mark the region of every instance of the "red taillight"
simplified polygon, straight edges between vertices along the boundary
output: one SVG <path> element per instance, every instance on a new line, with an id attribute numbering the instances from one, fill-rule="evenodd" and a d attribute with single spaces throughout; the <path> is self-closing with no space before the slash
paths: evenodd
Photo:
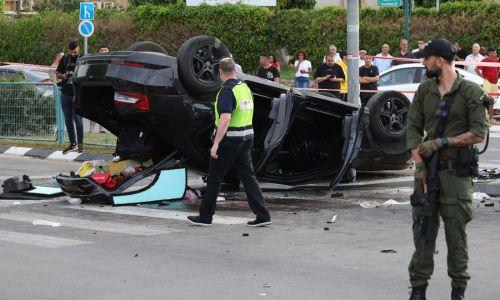
<path id="1" fill-rule="evenodd" d="M 115 105 L 117 106 L 135 108 L 147 111 L 151 110 L 150 109 L 148 97 L 147 95 L 139 93 L 117 92 L 114 96 Z"/>
<path id="2" fill-rule="evenodd" d="M 125 61 L 116 61 L 111 63 L 115 64 L 132 67 L 143 68 L 145 67 L 145 65 L 140 63 Z"/>

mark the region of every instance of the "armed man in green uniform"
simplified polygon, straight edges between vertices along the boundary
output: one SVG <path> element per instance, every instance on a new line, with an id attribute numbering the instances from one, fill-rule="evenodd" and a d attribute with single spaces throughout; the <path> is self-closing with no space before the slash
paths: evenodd
<path id="1" fill-rule="evenodd" d="M 189 216 L 188 220 L 194 225 L 201 226 L 207 226 L 211 225 L 216 206 L 216 200 L 224 177 L 231 168 L 235 169 L 243 183 L 251 210 L 256 215 L 256 219 L 246 224 L 253 227 L 267 226 L 271 224 L 270 214 L 266 208 L 264 199 L 261 190 L 254 174 L 252 163 L 252 150 L 254 133 L 252 123 L 254 107 L 253 97 L 248 85 L 237 78 L 236 65 L 233 59 L 225 58 L 220 61 L 219 70 L 220 78 L 224 83 L 217 95 L 215 106 L 215 122 L 216 130 L 213 145 L 210 151 L 211 156 L 207 181 L 207 187 L 199 211 L 199 216 Z"/>
<path id="2" fill-rule="evenodd" d="M 434 268 L 433 256 L 435 251 L 435 242 L 440 222 L 439 217 L 443 220 L 448 250 L 447 265 L 452 288 L 451 299 L 455 300 L 464 299 L 465 290 L 470 276 L 467 271 L 468 257 L 466 225 L 473 217 L 472 198 L 471 156 L 473 144 L 482 143 L 487 134 L 488 124 L 483 92 L 481 88 L 476 84 L 461 78 L 454 67 L 455 47 L 445 39 L 432 39 L 416 56 L 423 59 L 428 79 L 419 86 L 408 113 L 407 145 L 416 164 L 414 194 L 429 195 L 433 180 L 429 181 L 429 160 L 436 152 L 436 180 L 440 185 L 435 200 L 429 205 L 417 205 L 413 203 L 413 229 L 415 250 L 409 266 L 409 272 L 412 289 L 410 300 L 426 299 L 426 289 Z M 427 238 L 422 237 L 422 215 L 427 206 L 429 210 Z"/>

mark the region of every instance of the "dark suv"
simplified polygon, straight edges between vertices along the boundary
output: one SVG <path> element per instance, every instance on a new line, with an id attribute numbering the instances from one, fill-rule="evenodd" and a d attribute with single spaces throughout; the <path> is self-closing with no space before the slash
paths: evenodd
<path id="1" fill-rule="evenodd" d="M 231 56 L 223 42 L 216 38 L 208 36 L 197 36 L 186 41 L 179 50 L 177 57 L 169 56 L 161 46 L 150 42 L 140 42 L 133 45 L 126 51 L 88 55 L 80 58 L 75 73 L 74 82 L 77 110 L 85 117 L 98 123 L 119 137 L 122 128 L 132 125 L 140 127 L 153 133 L 157 163 L 169 155 L 184 160 L 189 167 L 205 172 L 208 165 L 214 114 L 213 106 L 216 93 L 221 84 L 218 74 L 218 65 L 221 58 Z M 397 169 L 406 168 L 409 157 L 405 150 L 404 128 L 396 132 L 388 128 L 387 132 L 374 134 L 371 131 L 373 121 L 367 108 L 345 102 L 331 96 L 294 89 L 284 85 L 241 73 L 239 77 L 248 84 L 254 96 L 254 168 L 260 180 L 283 184 L 297 184 L 320 178 L 330 178 L 334 187 L 349 168 L 372 169 Z M 399 97 L 389 92 L 374 95 L 375 103 L 367 106 L 379 111 L 390 109 L 392 98 Z M 59 175 L 58 180 L 63 189 L 82 180 Z M 377 128 L 383 127 L 383 119 Z"/>

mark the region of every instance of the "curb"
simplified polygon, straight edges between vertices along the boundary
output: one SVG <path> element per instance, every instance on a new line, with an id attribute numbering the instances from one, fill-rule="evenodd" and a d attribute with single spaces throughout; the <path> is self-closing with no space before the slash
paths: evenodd
<path id="1" fill-rule="evenodd" d="M 21 147 L 16 147 L 0 146 L 0 154 L 5 154 L 9 155 L 29 157 L 41 159 L 45 159 L 61 161 L 68 161 L 81 162 L 93 160 L 101 160 L 109 161 L 114 157 L 110 154 L 88 153 L 89 152 L 80 153 L 74 152 L 70 152 L 66 154 L 62 154 L 62 151 L 57 151 L 44 149 L 40 149 Z"/>

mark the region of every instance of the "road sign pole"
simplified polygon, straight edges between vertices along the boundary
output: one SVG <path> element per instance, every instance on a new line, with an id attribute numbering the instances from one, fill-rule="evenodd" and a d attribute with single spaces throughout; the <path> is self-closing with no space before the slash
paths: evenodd
<path id="1" fill-rule="evenodd" d="M 88 53 L 88 38 L 86 37 L 84 37 L 84 55 L 87 55 Z"/>
<path id="2" fill-rule="evenodd" d="M 86 37 L 84 37 L 84 55 L 87 55 L 88 53 L 88 38 Z M 88 1 L 90 0 L 85 0 L 86 3 L 90 2 Z"/>
<path id="3" fill-rule="evenodd" d="M 403 0 L 404 16 L 404 38 L 407 40 L 409 40 L 409 31 L 410 13 L 410 0 Z"/>
<path id="4" fill-rule="evenodd" d="M 359 82 L 359 56 L 359 0 L 347 0 L 347 41 L 348 63 L 348 88 L 347 99 L 349 103 L 360 104 L 359 89 L 360 89 Z"/>

